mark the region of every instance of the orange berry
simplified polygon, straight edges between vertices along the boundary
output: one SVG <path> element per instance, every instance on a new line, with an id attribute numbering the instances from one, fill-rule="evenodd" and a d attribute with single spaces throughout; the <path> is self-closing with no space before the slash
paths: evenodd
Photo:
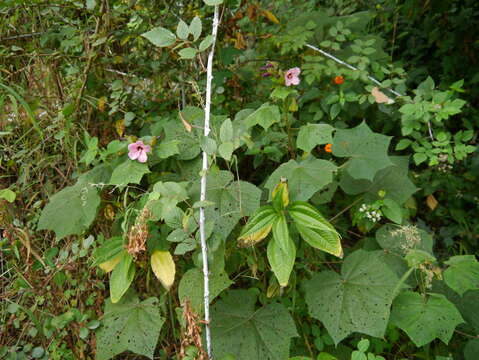
<path id="1" fill-rule="evenodd" d="M 344 77 L 342 76 L 336 76 L 334 79 L 335 84 L 340 85 L 344 83 Z"/>
<path id="2" fill-rule="evenodd" d="M 329 143 L 325 145 L 324 150 L 329 153 L 333 152 L 332 151 L 332 144 Z"/>

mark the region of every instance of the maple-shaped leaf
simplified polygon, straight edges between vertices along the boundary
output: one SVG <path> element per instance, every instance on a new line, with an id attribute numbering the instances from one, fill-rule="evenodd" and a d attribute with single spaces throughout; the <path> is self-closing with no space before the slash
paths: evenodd
<path id="1" fill-rule="evenodd" d="M 339 157 L 350 157 L 346 169 L 353 179 L 364 179 L 372 181 L 378 171 L 393 164 L 387 154 L 388 148 L 392 138 L 372 131 L 364 121 L 358 126 L 351 129 L 337 129 L 333 141 L 332 147 L 333 155 Z"/>
<path id="2" fill-rule="evenodd" d="M 280 304 L 270 304 L 258 309 L 254 308 L 258 297 L 253 293 L 246 290 L 231 290 L 212 307 L 212 329 L 212 338 L 216 340 L 213 350 L 215 359 L 222 359 L 231 354 L 237 360 L 280 360 L 289 358 L 289 350 L 291 338 L 297 336 L 297 332 L 293 319 L 284 305 Z"/>
<path id="3" fill-rule="evenodd" d="M 464 322 L 462 317 L 457 309 L 444 295 L 431 293 L 425 297 L 417 292 L 408 291 L 401 294 L 395 299 L 391 316 L 391 323 L 405 331 L 417 347 L 425 345 L 437 338 L 441 339 L 447 345 L 453 334 L 455 327 Z"/>
<path id="4" fill-rule="evenodd" d="M 385 197 L 393 200 L 401 205 L 407 201 L 411 195 L 415 193 L 418 189 L 409 178 L 408 171 L 409 158 L 406 156 L 391 156 L 392 165 L 385 168 L 377 172 L 372 181 L 361 179 L 359 180 L 355 179 L 347 173 L 342 174 L 340 182 L 340 186 L 345 193 L 352 195 L 356 195 L 361 193 L 365 193 L 364 197 L 365 201 L 376 201 L 379 197 L 378 192 L 382 189 L 385 193 Z"/>
<path id="5" fill-rule="evenodd" d="M 381 259 L 382 251 L 369 252 L 362 250 L 358 250 L 348 256 L 342 265 L 341 274 L 331 271 L 323 271 L 315 275 L 305 284 L 306 294 L 306 301 L 310 314 L 323 323 L 336 344 L 353 332 L 358 332 L 373 336 L 380 337 L 384 335 L 388 321 L 395 287 L 398 281 L 398 276 Z"/>
<path id="6" fill-rule="evenodd" d="M 292 201 L 298 200 L 303 201 L 307 201 L 318 191 L 333 181 L 333 173 L 337 168 L 332 162 L 320 159 L 311 156 L 300 162 L 293 160 L 288 161 L 277 168 L 270 176 L 265 185 L 271 192 L 277 184 L 284 178 L 288 181 L 289 193 Z"/>
<path id="7" fill-rule="evenodd" d="M 96 360 L 107 360 L 125 351 L 129 350 L 133 352 L 153 359 L 154 352 L 164 320 L 160 313 L 158 298 L 152 297 L 140 302 L 136 293 L 131 289 L 122 299 L 119 303 L 114 304 L 108 299 L 105 305 L 105 312 L 101 321 L 103 325 L 96 331 L 97 347 Z"/>

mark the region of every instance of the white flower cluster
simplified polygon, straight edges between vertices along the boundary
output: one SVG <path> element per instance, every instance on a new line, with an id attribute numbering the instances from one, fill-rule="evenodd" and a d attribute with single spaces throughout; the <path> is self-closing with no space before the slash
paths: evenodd
<path id="1" fill-rule="evenodd" d="M 439 164 L 437 167 L 439 172 L 445 173 L 449 172 L 453 167 L 452 165 L 447 163 L 448 159 L 448 155 L 443 153 L 444 154 L 439 154 L 438 159 L 440 163 Z"/>
<path id="2" fill-rule="evenodd" d="M 372 210 L 370 205 L 362 204 L 360 208 L 359 207 L 359 212 L 364 213 L 365 215 L 365 217 L 374 222 L 379 222 L 381 219 L 381 215 L 380 211 Z"/>

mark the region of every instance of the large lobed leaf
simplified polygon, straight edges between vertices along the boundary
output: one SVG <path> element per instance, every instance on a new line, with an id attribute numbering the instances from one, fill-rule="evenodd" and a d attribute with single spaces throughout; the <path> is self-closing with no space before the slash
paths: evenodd
<path id="1" fill-rule="evenodd" d="M 245 290 L 231 290 L 212 307 L 211 315 L 212 321 L 212 336 L 214 340 L 214 358 L 220 359 L 228 354 L 233 355 L 236 360 L 283 360 L 288 358 L 291 338 L 297 336 L 296 328 L 293 320 L 286 308 L 281 304 L 270 304 L 259 309 L 255 309 L 256 297 L 253 293 Z"/>
<path id="2" fill-rule="evenodd" d="M 365 121 L 358 126 L 351 129 L 337 129 L 333 141 L 332 151 L 335 156 L 340 157 L 350 157 L 346 170 L 353 179 L 364 179 L 372 181 L 378 171 L 393 164 L 387 154 L 391 137 L 372 132 Z"/>
<path id="3" fill-rule="evenodd" d="M 325 271 L 315 274 L 311 280 L 307 281 L 305 285 L 306 293 L 306 301 L 310 314 L 324 324 L 336 344 L 353 332 L 358 332 L 377 337 L 383 337 L 388 322 L 394 290 L 398 280 L 397 275 L 384 263 L 379 259 L 382 251 L 370 252 L 358 250 L 347 257 L 342 266 L 341 275 L 331 271 Z"/>
<path id="4" fill-rule="evenodd" d="M 134 291 L 130 291 L 124 297 L 121 302 L 114 304 L 108 299 L 106 302 L 104 315 L 101 321 L 102 325 L 96 332 L 97 345 L 96 360 L 107 360 L 127 350 L 153 359 L 155 349 L 164 320 L 160 314 L 160 310 L 157 298 L 152 297 L 140 302 L 138 297 Z"/>

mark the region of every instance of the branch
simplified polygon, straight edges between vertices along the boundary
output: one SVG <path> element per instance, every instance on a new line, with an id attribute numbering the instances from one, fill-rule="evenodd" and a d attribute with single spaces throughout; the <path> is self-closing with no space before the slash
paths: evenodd
<path id="1" fill-rule="evenodd" d="M 208 358 L 212 359 L 211 331 L 210 330 L 209 305 L 209 277 L 207 249 L 205 230 L 205 211 L 204 207 L 200 207 L 200 214 L 199 223 L 203 265 L 204 285 L 204 318 L 206 333 L 206 341 Z M 219 8 L 216 4 L 214 11 L 212 34 L 213 39 L 210 52 L 208 56 L 207 69 L 206 94 L 204 122 L 204 136 L 208 136 L 210 131 L 210 113 L 211 103 L 212 73 L 214 52 L 219 22 Z M 203 151 L 202 156 L 203 164 L 202 164 L 201 187 L 201 192 L 200 199 L 202 202 L 206 200 L 206 188 L 208 165 L 208 157 L 205 151 Z"/>

